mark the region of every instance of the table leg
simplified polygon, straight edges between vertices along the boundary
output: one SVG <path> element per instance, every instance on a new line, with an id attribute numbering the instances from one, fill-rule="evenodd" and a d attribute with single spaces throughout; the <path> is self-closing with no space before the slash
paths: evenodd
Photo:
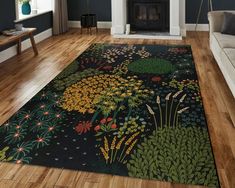
<path id="1" fill-rule="evenodd" d="M 33 34 L 31 32 L 30 34 L 30 38 L 31 42 L 35 55 L 38 55 L 38 51 L 36 45 Z"/>
<path id="2" fill-rule="evenodd" d="M 17 48 L 17 54 L 20 55 L 21 53 L 21 38 L 18 39 Z"/>
<path id="3" fill-rule="evenodd" d="M 89 34 L 92 35 L 92 28 L 90 26 L 89 30 Z"/>

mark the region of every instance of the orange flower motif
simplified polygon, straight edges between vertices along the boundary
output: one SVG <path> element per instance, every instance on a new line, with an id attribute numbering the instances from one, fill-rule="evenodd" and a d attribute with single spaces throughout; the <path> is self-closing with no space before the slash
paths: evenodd
<path id="1" fill-rule="evenodd" d="M 91 126 L 92 128 L 91 122 L 87 121 L 82 121 L 84 122 L 80 122 L 75 128 L 75 131 L 79 133 L 80 134 L 86 133 L 86 132 L 90 131 Z"/>
<path id="2" fill-rule="evenodd" d="M 117 125 L 116 124 L 112 124 L 111 127 L 112 129 L 116 129 L 117 127 Z"/>

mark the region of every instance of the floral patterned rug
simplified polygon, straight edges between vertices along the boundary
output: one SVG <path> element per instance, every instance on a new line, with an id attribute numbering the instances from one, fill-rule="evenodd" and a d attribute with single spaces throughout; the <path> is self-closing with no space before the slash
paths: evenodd
<path id="1" fill-rule="evenodd" d="M 61 73 L 6 122 L 0 128 L 0 161 L 38 165 L 120 175 L 188 184 L 204 185 L 215 187 L 219 186 L 217 174 L 210 142 L 196 73 L 190 46 L 125 45 L 103 44 L 93 44 Z"/>

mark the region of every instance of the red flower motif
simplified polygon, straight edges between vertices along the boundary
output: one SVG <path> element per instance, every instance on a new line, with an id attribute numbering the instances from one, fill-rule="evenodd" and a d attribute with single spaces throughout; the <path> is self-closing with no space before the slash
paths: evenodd
<path id="1" fill-rule="evenodd" d="M 55 127 L 51 126 L 53 127 L 49 127 L 48 129 L 48 133 L 49 132 L 53 131 Z"/>
<path id="2" fill-rule="evenodd" d="M 101 124 L 105 124 L 106 123 L 106 119 L 105 118 L 100 121 Z"/>
<path id="3" fill-rule="evenodd" d="M 101 129 L 100 125 L 97 125 L 94 129 L 95 131 L 99 131 Z"/>
<path id="4" fill-rule="evenodd" d="M 45 105 L 41 105 L 40 108 L 42 109 L 46 107 Z"/>
<path id="5" fill-rule="evenodd" d="M 60 114 L 56 114 L 55 117 L 59 119 L 63 116 Z"/>
<path id="6" fill-rule="evenodd" d="M 39 142 L 43 142 L 44 140 L 45 139 L 40 137 L 35 141 Z"/>
<path id="7" fill-rule="evenodd" d="M 49 112 L 47 111 L 42 114 L 46 115 L 49 115 Z"/>
<path id="8" fill-rule="evenodd" d="M 114 68 L 111 66 L 105 66 L 101 69 L 106 70 L 112 70 Z"/>
<path id="9" fill-rule="evenodd" d="M 21 147 L 20 147 L 18 150 L 18 152 L 21 152 L 25 149 Z"/>
<path id="10" fill-rule="evenodd" d="M 110 116 L 108 119 L 107 117 L 107 122 L 113 121 L 112 120 L 112 118 Z"/>
<path id="11" fill-rule="evenodd" d="M 43 122 L 39 122 L 35 125 L 40 126 L 44 125 L 41 123 Z"/>
<path id="12" fill-rule="evenodd" d="M 155 82 L 159 82 L 163 79 L 159 76 L 154 76 L 153 78 L 152 76 L 152 81 Z"/>
<path id="13" fill-rule="evenodd" d="M 22 162 L 22 160 L 18 160 L 17 159 L 16 164 L 21 164 Z"/>
<path id="14" fill-rule="evenodd" d="M 84 122 L 80 122 L 75 128 L 75 131 L 79 133 L 79 134 L 86 133 L 88 131 L 90 131 L 91 126 L 92 128 L 91 122 L 87 121 L 82 121 Z"/>
<path id="15" fill-rule="evenodd" d="M 17 131 L 14 135 L 15 138 L 19 137 L 20 135 L 19 131 L 18 133 Z"/>
<path id="16" fill-rule="evenodd" d="M 112 129 L 116 129 L 117 127 L 117 125 L 116 124 L 112 124 L 111 127 Z"/>
<path id="17" fill-rule="evenodd" d="M 26 114 L 24 118 L 26 119 L 29 119 L 30 117 L 30 115 L 28 114 L 27 115 Z"/>

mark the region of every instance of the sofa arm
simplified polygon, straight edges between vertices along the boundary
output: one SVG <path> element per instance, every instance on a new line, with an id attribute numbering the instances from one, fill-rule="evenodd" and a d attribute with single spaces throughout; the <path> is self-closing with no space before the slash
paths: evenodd
<path id="1" fill-rule="evenodd" d="M 221 30 L 223 19 L 224 11 L 211 11 L 213 12 L 209 12 L 208 15 L 209 25 L 210 33 L 215 32 L 220 32 Z"/>
<path id="2" fill-rule="evenodd" d="M 221 30 L 224 17 L 224 12 L 230 12 L 235 14 L 235 11 L 224 10 L 222 11 L 212 11 L 208 13 L 208 17 L 209 23 L 210 33 L 215 32 L 220 32 Z"/>

